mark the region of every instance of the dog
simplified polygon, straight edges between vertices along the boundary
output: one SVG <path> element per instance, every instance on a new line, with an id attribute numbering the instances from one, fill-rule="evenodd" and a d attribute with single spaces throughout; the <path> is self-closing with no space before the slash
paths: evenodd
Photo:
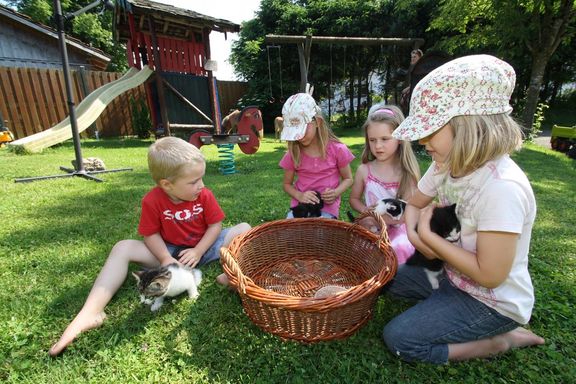
<path id="1" fill-rule="evenodd" d="M 281 116 L 274 118 L 275 139 L 278 141 L 280 141 L 281 134 L 283 129 L 283 117 L 279 117 Z"/>
<path id="2" fill-rule="evenodd" d="M 237 109 L 233 110 L 231 110 L 229 114 L 222 119 L 221 125 L 226 134 L 230 134 L 237 131 L 237 126 L 241 116 L 241 111 Z"/>

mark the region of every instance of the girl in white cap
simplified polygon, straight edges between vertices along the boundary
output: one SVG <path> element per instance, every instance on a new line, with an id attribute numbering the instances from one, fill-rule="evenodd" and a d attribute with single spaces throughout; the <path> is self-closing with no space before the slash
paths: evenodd
<path id="1" fill-rule="evenodd" d="M 424 361 L 439 364 L 449 361 L 491 356 L 518 347 L 543 344 L 545 340 L 523 327 L 530 319 L 534 302 L 534 292 L 528 269 L 528 258 L 531 233 L 536 213 L 536 203 L 532 189 L 526 175 L 508 155 L 522 146 L 522 130 L 510 116 L 509 100 L 515 85 L 515 72 L 509 64 L 489 55 L 474 55 L 453 60 L 434 70 L 418 83 L 411 98 L 410 115 L 393 133 L 393 137 L 404 140 L 419 140 L 432 157 L 433 162 L 418 184 L 418 192 L 408 201 L 405 216 L 409 239 L 426 257 L 444 260 L 444 273 L 438 289 L 433 290 L 421 267 L 402 265 L 387 291 L 395 295 L 422 300 L 388 323 L 384 329 L 383 337 L 391 352 L 408 361 Z M 457 204 L 457 215 L 462 227 L 460 243 L 454 244 L 433 233 L 429 224 L 434 204 L 443 205 Z"/>
<path id="2" fill-rule="evenodd" d="M 362 128 L 365 136 L 365 144 L 361 159 L 362 163 L 356 171 L 350 197 L 350 206 L 360 213 L 376 206 L 379 201 L 387 198 L 400 199 L 406 201 L 415 193 L 417 183 L 420 178 L 420 170 L 410 142 L 392 138 L 392 133 L 404 119 L 404 115 L 398 107 L 381 103 L 375 105 L 370 109 L 367 119 Z M 409 242 L 403 217 L 395 219 L 387 215 L 382 216 L 387 225 L 387 232 L 399 264 L 404 264 L 409 257 L 414 253 L 414 246 Z M 369 217 L 364 219 L 363 225 L 369 228 L 377 225 L 376 220 Z"/>
<path id="3" fill-rule="evenodd" d="M 334 134 L 323 117 L 318 106 L 312 96 L 306 93 L 299 93 L 289 97 L 285 103 L 282 111 L 284 122 L 281 139 L 288 141 L 288 150 L 278 165 L 284 169 L 283 190 L 292 197 L 291 204 L 292 209 L 300 203 L 307 204 L 318 204 L 322 198 L 321 216 L 328 218 L 338 218 L 341 199 L 341 195 L 353 184 L 350 162 L 355 158 L 348 148 Z M 287 218 L 293 218 L 293 212 L 289 210 Z"/>

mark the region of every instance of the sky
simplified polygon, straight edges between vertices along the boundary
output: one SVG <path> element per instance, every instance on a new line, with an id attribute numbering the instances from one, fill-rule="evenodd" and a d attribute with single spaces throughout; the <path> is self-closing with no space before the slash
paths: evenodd
<path id="1" fill-rule="evenodd" d="M 172 5 L 180 8 L 187 9 L 209 16 L 234 22 L 240 24 L 244 21 L 253 19 L 260 5 L 260 0 L 160 0 L 153 0 L 158 2 Z M 218 80 L 236 80 L 231 66 L 228 62 L 228 58 L 230 54 L 232 42 L 238 39 L 238 33 L 231 33 L 227 34 L 227 40 L 224 39 L 224 34 L 212 30 L 210 35 L 211 59 L 218 61 L 218 70 L 214 73 Z"/>

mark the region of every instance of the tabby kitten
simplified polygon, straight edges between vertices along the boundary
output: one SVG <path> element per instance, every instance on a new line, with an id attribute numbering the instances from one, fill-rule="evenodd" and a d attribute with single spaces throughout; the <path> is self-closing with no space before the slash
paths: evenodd
<path id="1" fill-rule="evenodd" d="M 163 304 L 165 297 L 173 297 L 187 291 L 190 298 L 198 298 L 198 287 L 202 278 L 202 272 L 198 269 L 191 269 L 174 263 L 167 266 L 158 267 L 153 269 L 133 272 L 133 276 L 136 278 L 138 290 L 140 294 L 141 303 L 151 306 L 151 311 L 158 311 Z"/>

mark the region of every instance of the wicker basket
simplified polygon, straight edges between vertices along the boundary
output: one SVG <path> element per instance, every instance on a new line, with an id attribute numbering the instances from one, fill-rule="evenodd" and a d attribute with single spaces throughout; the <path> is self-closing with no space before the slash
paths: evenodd
<path id="1" fill-rule="evenodd" d="M 253 228 L 245 234 L 234 239 L 227 248 L 221 248 L 221 260 L 224 270 L 233 286 L 238 290 L 246 313 L 255 324 L 264 330 L 282 337 L 307 342 L 313 342 L 347 337 L 367 322 L 370 317 L 381 287 L 396 274 L 397 260 L 386 233 L 385 224 L 380 220 L 383 229 L 380 237 L 358 225 L 336 220 L 320 218 L 273 220 Z M 313 297 L 319 289 L 333 291 L 326 297 Z"/>

